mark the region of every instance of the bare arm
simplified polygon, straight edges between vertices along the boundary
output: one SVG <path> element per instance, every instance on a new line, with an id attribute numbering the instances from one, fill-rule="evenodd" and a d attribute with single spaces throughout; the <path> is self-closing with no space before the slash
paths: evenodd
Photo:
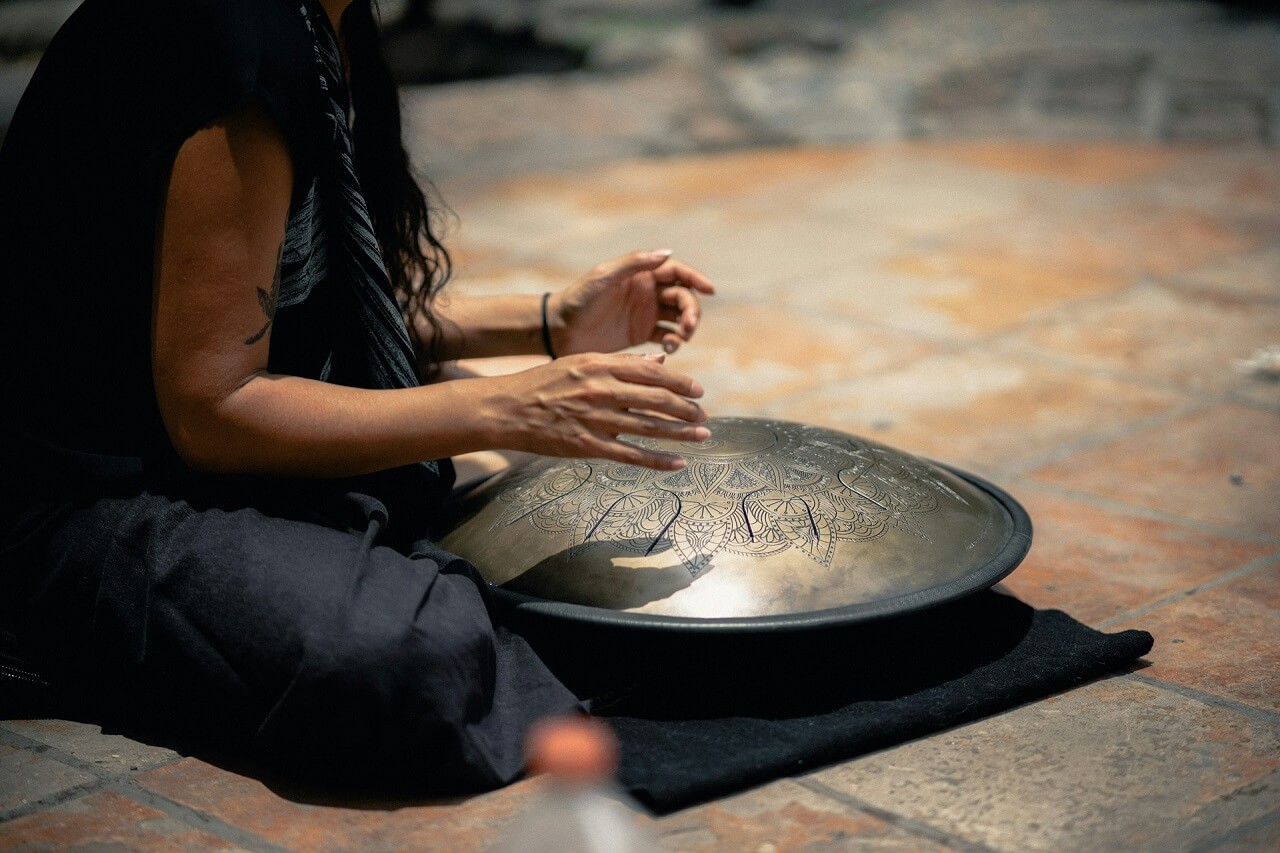
<path id="1" fill-rule="evenodd" d="M 716 289 L 702 273 L 670 257 L 670 251 L 634 252 L 597 266 L 568 287 L 552 295 L 548 304 L 548 328 L 557 356 L 585 352 L 610 352 L 647 342 L 660 343 L 669 354 L 690 338 L 701 320 L 697 294 L 712 295 Z M 474 296 L 445 293 L 435 302 L 434 311 L 443 320 L 439 350 L 440 360 L 543 353 L 541 297 L 528 295 Z M 423 316 L 408 320 L 416 325 L 417 340 L 430 341 L 435 331 Z"/>
<path id="2" fill-rule="evenodd" d="M 465 358 L 482 358 L 543 353 L 541 333 L 541 301 L 539 296 L 523 295 L 474 296 L 446 291 L 435 300 L 433 311 L 442 321 L 439 361 L 450 361 Z M 419 317 L 408 320 L 416 325 L 416 340 L 431 340 L 435 332 L 425 318 Z"/>
<path id="3" fill-rule="evenodd" d="M 280 254 L 293 181 L 288 149 L 264 111 L 251 107 L 193 135 L 175 157 L 157 237 L 152 334 L 153 375 L 160 411 L 177 452 L 194 468 L 211 471 L 321 477 L 347 476 L 475 450 L 501 448 L 570 456 L 597 456 L 665 468 L 680 467 L 673 457 L 641 451 L 615 438 L 621 432 L 697 440 L 705 435 L 700 408 L 688 398 L 702 395 L 697 383 L 650 360 L 624 356 L 580 356 L 510 376 L 442 383 L 418 388 L 383 391 L 350 388 L 267 372 Z M 649 410 L 678 420 L 657 419 L 644 413 Z"/>

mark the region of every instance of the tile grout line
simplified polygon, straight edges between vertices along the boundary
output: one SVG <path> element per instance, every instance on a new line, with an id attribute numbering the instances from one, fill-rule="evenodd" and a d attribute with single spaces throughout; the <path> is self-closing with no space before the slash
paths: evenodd
<path id="1" fill-rule="evenodd" d="M 1090 364 L 1065 355 L 1035 348 L 1018 347 L 1008 340 L 1046 323 L 1059 313 L 1070 314 L 1094 304 L 1104 304 L 1109 300 L 1130 291 L 1167 286 L 1158 279 L 1144 273 L 1119 289 L 1067 301 L 1032 314 L 1007 326 L 968 339 L 928 333 L 888 323 L 850 317 L 848 321 L 867 327 L 906 335 L 917 341 L 938 346 L 940 351 L 929 356 L 914 357 L 868 372 L 868 376 L 880 375 L 901 368 L 914 359 L 959 354 L 971 349 L 980 349 L 1006 342 L 1013 346 L 1018 355 L 1052 368 L 1092 378 L 1121 382 L 1152 391 L 1181 395 L 1206 404 L 1229 403 L 1244 406 L 1268 413 L 1276 412 L 1276 407 L 1239 394 L 1239 388 L 1228 388 L 1217 391 L 1192 387 L 1176 382 L 1129 371 Z M 794 277 L 765 288 L 765 294 L 775 296 L 793 286 L 798 279 Z M 838 265 L 814 274 L 820 274 L 836 269 Z"/>
<path id="2" fill-rule="evenodd" d="M 106 784 L 106 789 L 163 813 L 191 827 L 212 833 L 223 839 L 251 850 L 272 851 L 289 851 L 290 849 L 272 843 L 250 831 L 234 826 L 215 816 L 173 800 L 144 786 L 131 777 L 115 778 Z"/>
<path id="3" fill-rule="evenodd" d="M 1280 726 L 1280 713 L 1259 708 L 1231 699 L 1219 696 L 1173 682 L 1160 679 L 1138 672 L 1130 672 L 1119 675 L 1120 678 L 1132 680 L 1154 687 L 1170 691 L 1203 704 L 1229 711 L 1272 726 Z"/>
<path id="4" fill-rule="evenodd" d="M 1061 461 L 1073 455 L 1133 436 L 1143 431 L 1187 417 L 1207 407 L 1207 402 L 1196 400 L 1177 402 L 1153 414 L 1124 423 L 1112 429 L 1080 436 L 1055 447 L 1008 466 L 1007 470 L 1014 474 L 1028 475 L 1037 470 Z"/>
<path id="5" fill-rule="evenodd" d="M 1003 468 L 998 472 L 1020 487 L 1038 489 L 1053 495 L 1079 501 L 1101 509 L 1114 510 L 1154 520 L 1177 524 L 1206 533 L 1266 544 L 1280 544 L 1280 536 L 1276 536 L 1231 528 L 1135 504 L 1131 504 L 1104 496 L 1078 490 L 1034 478 L 1026 474 L 1019 474 Z"/>
<path id="6" fill-rule="evenodd" d="M 109 784 L 107 780 L 98 778 L 61 790 L 56 793 L 4 811 L 0 811 L 0 832 L 5 824 L 22 818 L 27 817 L 106 789 Z"/>
<path id="7" fill-rule="evenodd" d="M 1147 390 L 1168 394 L 1174 394 L 1207 403 L 1237 402 L 1230 395 L 1234 388 L 1218 390 L 1199 388 L 1156 376 L 1093 364 L 1075 358 L 1069 355 L 1032 346 L 1023 345 L 1011 340 L 1003 341 L 996 338 L 987 345 L 1004 345 L 1018 356 L 1057 370 L 1091 378 L 1123 383 Z M 1246 397 L 1241 399 L 1240 404 L 1269 411 L 1266 406 Z"/>
<path id="8" fill-rule="evenodd" d="M 814 793 L 870 815 L 892 826 L 951 848 L 969 853 L 994 853 L 994 849 L 972 841 L 878 807 L 840 791 L 810 776 L 794 778 L 796 783 Z"/>
<path id="9" fill-rule="evenodd" d="M 8 822 L 78 798 L 102 789 L 108 781 L 103 774 L 94 772 L 74 761 L 63 761 L 54 748 L 17 733 L 0 727 L 0 743 L 28 752 L 42 755 L 53 753 L 49 757 L 61 764 L 90 773 L 94 778 L 88 781 L 77 784 L 13 808 L 0 811 L 0 826 Z"/>
<path id="10" fill-rule="evenodd" d="M 1196 270 L 1176 272 L 1161 279 L 1164 285 L 1179 292 L 1212 297 L 1222 295 L 1239 299 L 1244 302 L 1269 306 L 1280 306 L 1280 296 L 1243 290 L 1238 291 L 1218 285 L 1206 284 L 1201 280 L 1196 278 L 1198 270 L 1202 268 Z M 1260 250 L 1265 251 L 1275 246 L 1263 246 Z"/>
<path id="11" fill-rule="evenodd" d="M 145 772 L 174 764 L 183 759 L 181 755 L 149 765 L 145 769 L 115 773 L 107 771 L 95 764 L 80 758 L 59 748 L 6 728 L 0 722 L 0 742 L 6 742 L 16 747 L 46 754 L 63 764 L 90 773 L 104 782 L 130 776 L 134 772 Z"/>
<path id="12" fill-rule="evenodd" d="M 103 790 L 110 791 L 169 815 L 192 827 L 212 832 L 227 841 L 256 850 L 280 851 L 286 849 L 271 844 L 250 832 L 231 825 L 216 817 L 174 801 L 145 787 L 135 779 L 131 772 L 112 773 L 62 750 L 0 726 L 0 742 L 5 742 L 14 747 L 44 754 L 64 765 L 78 769 L 93 775 L 95 779 L 26 805 L 0 813 L 0 824 L 21 817 L 27 816 Z M 173 765 L 184 759 L 182 755 L 148 767 L 142 773 Z"/>
<path id="13" fill-rule="evenodd" d="M 1219 850 L 1256 830 L 1280 823 L 1280 810 L 1276 810 L 1246 822 L 1213 838 L 1205 839 L 1195 844 L 1189 848 L 1189 853 L 1211 853 L 1215 850 Z"/>
<path id="14" fill-rule="evenodd" d="M 1249 575 L 1266 567 L 1280 563 L 1280 552 L 1275 552 L 1252 560 L 1237 568 L 1185 590 L 1170 595 L 1103 621 L 1097 626 L 1101 629 L 1109 628 L 1130 619 L 1136 618 L 1198 594 Z"/>

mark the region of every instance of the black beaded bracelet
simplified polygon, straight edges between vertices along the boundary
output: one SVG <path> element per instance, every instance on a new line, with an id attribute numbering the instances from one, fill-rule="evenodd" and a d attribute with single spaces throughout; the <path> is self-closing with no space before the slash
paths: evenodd
<path id="1" fill-rule="evenodd" d="M 551 292 L 546 292 L 542 295 L 541 304 L 541 324 L 542 340 L 547 354 L 554 360 L 558 357 L 553 348 L 549 327 L 547 309 L 549 299 Z"/>

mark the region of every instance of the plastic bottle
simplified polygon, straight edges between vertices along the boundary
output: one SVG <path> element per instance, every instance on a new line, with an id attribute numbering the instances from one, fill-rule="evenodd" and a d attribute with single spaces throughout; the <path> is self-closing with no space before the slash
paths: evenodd
<path id="1" fill-rule="evenodd" d="M 638 821 L 637 810 L 612 782 L 619 758 L 616 736 L 604 722 L 588 717 L 553 718 L 536 725 L 525 740 L 529 773 L 547 775 L 544 794 L 515 821 L 494 850 L 504 853 L 647 853 L 657 850 L 656 837 Z"/>

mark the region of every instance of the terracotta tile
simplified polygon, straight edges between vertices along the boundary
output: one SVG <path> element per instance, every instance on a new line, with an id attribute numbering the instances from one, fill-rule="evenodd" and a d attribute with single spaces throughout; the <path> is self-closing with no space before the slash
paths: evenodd
<path id="1" fill-rule="evenodd" d="M 1022 194 L 1018 180 L 1005 182 L 932 156 L 917 156 L 912 146 L 880 148 L 806 149 L 786 152 L 752 152 L 648 162 L 630 162 L 566 174 L 517 179 L 453 201 L 462 218 L 457 237 L 465 255 L 488 251 L 549 253 L 558 265 L 577 270 L 632 249 L 669 246 L 717 280 L 729 292 L 750 292 L 868 256 L 867 247 L 883 252 L 903 235 L 952 227 L 1015 211 Z"/>
<path id="2" fill-rule="evenodd" d="M 1280 341 L 1280 303 L 1270 304 L 1223 292 L 1179 290 L 1151 284 L 1136 286 L 1113 297 L 1058 312 L 1006 340 L 1011 345 L 1064 355 L 1082 364 L 1163 380 L 1190 389 L 1212 392 L 1235 391 L 1265 404 L 1280 404 L 1280 384 L 1251 378 L 1234 368 L 1234 361 L 1250 356 L 1255 350 Z"/>
<path id="3" fill-rule="evenodd" d="M 1146 676 L 1181 684 L 1268 710 L 1280 711 L 1280 561 L 1233 581 L 1196 594 L 1130 620 L 1124 627 L 1140 627 L 1156 636 L 1156 646 L 1148 658 L 1152 665 L 1143 671 Z"/>
<path id="4" fill-rule="evenodd" d="M 0 723 L 0 727 L 53 747 L 82 761 L 94 764 L 106 772 L 114 774 L 125 774 L 175 760 L 179 755 L 170 749 L 144 744 L 116 734 L 104 734 L 99 726 L 63 720 L 11 720 Z"/>
<path id="5" fill-rule="evenodd" d="M 859 172 L 844 180 L 834 180 L 802 200 L 810 217 L 886 226 L 904 236 L 936 235 L 1014 214 L 1026 199 L 1028 183 L 1020 176 L 994 174 L 947 157 L 947 146 L 922 146 L 913 144 L 892 143 L 875 146 Z"/>
<path id="6" fill-rule="evenodd" d="M 915 255 L 900 255 L 885 263 L 888 271 L 907 277 L 942 283 L 942 287 L 935 285 L 917 295 L 915 309 L 945 316 L 952 331 L 980 334 L 1008 327 L 1064 303 L 1115 291 L 1127 284 L 1127 279 L 1119 275 L 1037 262 L 1006 253 L 943 249 Z M 902 321 L 885 315 L 883 322 L 898 326 Z"/>
<path id="7" fill-rule="evenodd" d="M 1071 302 L 1115 292 L 1128 285 L 1132 277 L 1121 270 L 1071 264 L 1058 259 L 1039 259 L 1005 247 L 953 245 L 945 241 L 903 251 L 901 242 L 884 244 L 880 251 L 850 259 L 785 288 L 778 288 L 777 297 L 805 313 L 841 316 L 954 341 L 966 341 L 1014 325 Z"/>
<path id="8" fill-rule="evenodd" d="M 776 301 L 794 313 L 875 324 L 884 328 L 903 331 L 947 343 L 969 340 L 977 336 L 979 331 L 959 322 L 937 303 L 950 297 L 966 300 L 976 286 L 972 280 L 959 276 L 946 276 L 922 271 L 904 262 L 899 244 L 887 243 L 879 252 L 852 259 L 805 277 L 802 286 L 784 286 L 774 289 Z"/>
<path id="9" fill-rule="evenodd" d="M 109 791 L 103 791 L 0 825 L 0 850 L 16 848 L 24 850 L 64 850 L 73 849 L 158 851 L 183 850 L 240 849 L 236 845 L 200 829 L 185 824 L 154 809 Z"/>
<path id="10" fill-rule="evenodd" d="M 77 768 L 66 765 L 36 750 L 16 748 L 0 742 L 0 814 L 13 811 L 87 783 L 94 782 L 96 777 Z"/>
<path id="11" fill-rule="evenodd" d="M 784 780 L 750 792 L 684 811 L 656 822 L 655 827 L 661 834 L 660 847 L 667 850 L 718 851 L 775 851 L 873 848 L 879 850 L 941 850 L 946 848 L 897 828 L 876 817 L 815 793 L 792 781 Z"/>
<path id="12" fill-rule="evenodd" d="M 1190 151 L 1162 145 L 1101 142 L 1051 142 L 996 140 L 941 144 L 936 147 L 940 155 L 997 172 L 1020 174 L 1049 178 L 1069 183 L 1112 187 L 1117 184 L 1136 182 L 1165 171 L 1191 156 Z"/>
<path id="13" fill-rule="evenodd" d="M 1065 443 L 1120 426 L 1164 410 L 1178 401 L 1178 397 L 1111 379 L 1083 375 L 976 348 L 959 353 L 920 359 L 902 368 L 840 383 L 768 406 L 768 414 L 799 421 L 813 422 L 861 435 L 946 462 L 998 468 L 1012 466 L 1058 448 Z"/>
<path id="14" fill-rule="evenodd" d="M 1054 192 L 1045 192 L 1028 201 L 1018 215 L 948 236 L 948 243 L 954 251 L 998 253 L 1015 257 L 1030 265 L 1047 264 L 1102 276 L 1113 276 L 1132 281 L 1141 276 L 1165 276 L 1197 268 L 1217 258 L 1254 249 L 1262 238 L 1236 222 L 1230 214 L 1193 204 L 1176 204 L 1138 197 L 1120 196 L 1115 199 L 1072 200 Z"/>
<path id="15" fill-rule="evenodd" d="M 519 260 L 495 254 L 481 261 L 473 260 L 466 266 L 460 266 L 457 272 L 437 298 L 447 307 L 448 301 L 454 294 L 480 296 L 518 294 L 539 294 L 562 289 L 575 281 L 587 271 L 556 264 L 527 259 Z"/>
<path id="16" fill-rule="evenodd" d="M 698 268 L 715 282 L 721 298 L 757 295 L 784 284 L 804 290 L 817 274 L 830 270 L 853 268 L 856 263 L 890 255 L 901 243 L 890 229 L 873 225 L 858 225 L 813 215 L 806 204 L 791 199 L 786 206 L 755 210 L 744 207 L 708 207 L 667 217 L 641 217 L 609 223 L 589 234 L 568 234 L 538 245 L 538 253 L 562 266 L 585 270 L 600 262 L 633 250 L 670 247 L 679 259 Z"/>
<path id="17" fill-rule="evenodd" d="M 1193 519 L 1280 538 L 1280 452 L 1280 415 L 1233 404 L 1214 404 L 1166 424 L 1161 424 L 1077 453 L 1032 473 L 1036 479 Z"/>
<path id="18" fill-rule="evenodd" d="M 1131 679 L 1121 678 L 1095 683 L 1001 715 L 819 772 L 814 779 L 873 805 L 998 849 L 1152 850 L 1189 849 L 1197 839 L 1246 823 L 1275 808 L 1271 782 L 1280 763 L 1280 730 L 1266 723 Z M 1264 797 L 1238 796 L 1263 779 Z"/>
<path id="19" fill-rule="evenodd" d="M 1271 215 L 1280 210 L 1280 165 L 1272 150 L 1265 147 L 1223 145 L 1191 150 L 1189 155 L 1152 180 L 1144 188 L 1152 197 L 1169 204 L 1194 206 L 1218 211 L 1228 216 Z"/>
<path id="20" fill-rule="evenodd" d="M 1034 526 L 1033 547 L 1021 566 L 1001 584 L 1033 607 L 1062 609 L 1083 622 L 1094 624 L 1191 588 L 1275 551 L 1276 545 L 1205 533 L 1176 523 L 1098 507 L 1088 503 L 1055 495 L 1029 484 L 1011 490 L 1028 511 Z M 1137 625 L 1146 629 L 1149 617 L 1142 618 Z"/>
<path id="21" fill-rule="evenodd" d="M 740 151 L 657 160 L 628 160 L 591 169 L 571 178 L 546 175 L 526 176 L 502 183 L 488 193 L 497 201 L 520 204 L 526 200 L 553 197 L 571 205 L 577 213 L 664 216 L 728 202 L 758 203 L 760 197 L 774 197 L 837 183 L 854 184 L 864 179 L 862 172 L 871 154 L 867 148 L 801 147 L 797 148 Z"/>
<path id="22" fill-rule="evenodd" d="M 260 782 L 189 758 L 138 776 L 138 781 L 153 791 L 283 847 L 312 850 L 388 849 L 455 850 L 483 849 L 494 842 L 510 819 L 537 797 L 539 781 L 523 782 L 502 790 L 460 801 L 423 803 L 366 803 L 335 805 L 319 805 L 294 801 L 276 794 Z"/>
<path id="23" fill-rule="evenodd" d="M 713 415 L 754 414 L 768 401 L 860 375 L 936 351 L 938 347 L 913 336 L 862 324 L 849 323 L 756 300 L 743 300 L 721 303 L 708 299 L 700 329 L 690 343 L 679 350 L 667 364 L 697 378 L 707 390 L 703 405 Z"/>
<path id="24" fill-rule="evenodd" d="M 1175 279 L 1173 284 L 1198 289 L 1210 289 L 1276 300 L 1280 300 L 1280 246 L 1273 245 L 1256 251 L 1216 259 Z"/>
<path id="25" fill-rule="evenodd" d="M 452 200 L 460 219 L 451 234 L 463 258 L 491 252 L 535 251 L 557 246 L 578 275 L 594 264 L 633 249 L 672 247 L 691 260 L 703 262 L 721 255 L 714 248 L 722 244 L 734 253 L 751 242 L 740 238 L 739 230 L 762 222 L 770 230 L 785 229 L 792 221 L 800 232 L 805 224 L 797 215 L 795 199 L 829 183 L 855 181 L 865 154 L 858 149 L 801 149 L 784 151 L 760 151 L 659 160 L 634 160 L 567 173 L 526 176 L 504 181 Z M 738 222 L 724 218 L 730 211 L 738 211 Z M 827 247 L 838 247 L 845 241 L 827 242 Z"/>

